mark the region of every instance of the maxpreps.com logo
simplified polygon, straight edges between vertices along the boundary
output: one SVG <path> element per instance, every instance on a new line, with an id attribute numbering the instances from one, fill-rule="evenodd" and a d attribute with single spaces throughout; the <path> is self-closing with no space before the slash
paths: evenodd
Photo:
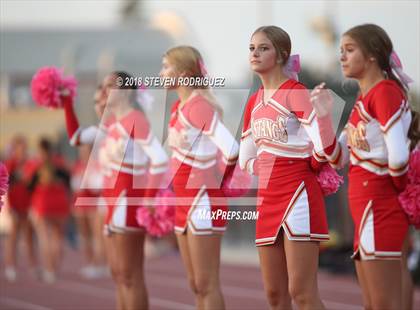
<path id="1" fill-rule="evenodd" d="M 262 139 L 267 139 L 275 142 L 288 143 L 288 136 L 286 124 L 287 124 L 287 119 L 279 115 L 277 119 L 278 120 L 274 121 L 268 118 L 264 118 L 258 119 L 252 122 L 252 132 L 254 136 L 255 141 Z"/>

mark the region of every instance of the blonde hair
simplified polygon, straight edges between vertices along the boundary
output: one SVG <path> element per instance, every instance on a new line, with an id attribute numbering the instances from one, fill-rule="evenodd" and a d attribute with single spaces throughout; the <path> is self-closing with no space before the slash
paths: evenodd
<path id="1" fill-rule="evenodd" d="M 175 66 L 177 72 L 179 73 L 184 72 L 187 77 L 205 77 L 206 72 L 203 72 L 203 59 L 199 51 L 195 48 L 191 46 L 181 45 L 182 46 L 177 46 L 170 49 L 164 55 L 171 64 Z M 221 118 L 223 115 L 223 109 L 218 103 L 210 88 L 204 86 L 200 87 L 195 87 L 194 90 L 197 94 L 203 96 L 215 109 L 218 113 Z"/>

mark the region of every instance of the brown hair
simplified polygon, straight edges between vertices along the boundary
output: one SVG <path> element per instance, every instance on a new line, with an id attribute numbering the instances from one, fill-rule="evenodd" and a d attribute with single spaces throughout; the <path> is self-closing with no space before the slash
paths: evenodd
<path id="1" fill-rule="evenodd" d="M 203 59 L 200 52 L 195 48 L 191 46 L 184 45 L 180 45 L 172 48 L 167 51 L 164 55 L 168 60 L 172 64 L 173 64 L 178 72 L 184 72 L 189 77 L 204 77 L 206 72 L 202 72 L 203 67 Z M 195 89 L 197 93 L 207 99 L 209 102 L 215 109 L 218 113 L 221 118 L 223 114 L 223 110 L 212 93 L 209 88 L 205 87 L 196 87 Z"/>
<path id="2" fill-rule="evenodd" d="M 380 69 L 386 73 L 388 79 L 394 80 L 405 93 L 407 91 L 399 79 L 395 75 L 392 70 L 390 63 L 390 57 L 393 50 L 393 45 L 390 38 L 384 29 L 374 24 L 362 24 L 354 27 L 345 32 L 342 36 L 348 36 L 355 40 L 360 46 L 365 57 L 373 57 L 375 58 Z"/>
<path id="3" fill-rule="evenodd" d="M 408 137 L 410 140 L 410 151 L 411 151 L 416 147 L 420 140 L 420 113 L 416 111 L 413 110 L 411 111 L 412 115 L 412 119 L 408 132 Z"/>
<path id="4" fill-rule="evenodd" d="M 115 88 L 125 90 L 128 92 L 128 99 L 133 106 L 135 108 L 139 108 L 141 111 L 141 107 L 137 107 L 139 106 L 133 104 L 136 100 L 137 93 L 136 92 L 137 87 L 136 83 L 133 83 L 129 80 L 133 80 L 133 76 L 130 74 L 124 71 L 113 71 L 109 74 L 112 75 L 117 79 L 121 79 L 122 83 L 115 83 Z"/>
<path id="5" fill-rule="evenodd" d="M 277 53 L 277 57 L 281 58 L 283 60 L 282 64 L 284 65 L 288 60 L 290 56 L 291 50 L 291 42 L 290 37 L 286 31 L 279 27 L 272 25 L 268 26 L 262 26 L 255 30 L 252 36 L 260 32 L 264 33 L 273 45 Z"/>

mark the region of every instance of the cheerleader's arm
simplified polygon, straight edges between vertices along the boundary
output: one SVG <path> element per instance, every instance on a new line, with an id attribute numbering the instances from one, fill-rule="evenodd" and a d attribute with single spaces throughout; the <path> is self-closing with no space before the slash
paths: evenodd
<path id="1" fill-rule="evenodd" d="M 71 98 L 68 96 L 63 98 L 64 107 L 65 115 L 66 127 L 70 145 L 74 146 L 78 146 L 84 144 L 93 144 L 98 134 L 105 134 L 104 130 L 100 129 L 96 126 L 92 126 L 85 128 L 80 127 L 78 120 L 73 107 L 73 103 Z"/>
<path id="2" fill-rule="evenodd" d="M 258 166 L 257 147 L 255 143 L 253 138 L 251 125 L 252 111 L 254 107 L 256 101 L 257 93 L 253 93 L 255 94 L 251 95 L 246 105 L 243 118 L 243 126 L 239 149 L 239 164 L 241 169 L 247 171 L 251 175 L 258 175 Z"/>
<path id="3" fill-rule="evenodd" d="M 393 124 L 391 128 L 384 132 L 384 138 L 388 153 L 388 166 L 390 175 L 392 176 L 393 182 L 398 191 L 403 191 L 408 181 L 407 173 L 409 164 L 409 146 L 406 138 L 404 138 L 405 136 L 403 125 L 401 120 Z"/>
<path id="4" fill-rule="evenodd" d="M 372 116 L 379 122 L 381 130 L 383 134 L 388 154 L 388 166 L 389 172 L 392 177 L 394 185 L 398 191 L 403 191 L 408 181 L 407 173 L 408 169 L 409 153 L 409 142 L 407 137 L 407 133 L 404 129 L 404 113 L 410 113 L 405 110 L 405 105 L 406 99 L 401 90 L 395 87 L 382 87 L 377 90 L 369 108 Z"/>
<path id="5" fill-rule="evenodd" d="M 319 136 L 321 141 L 320 147 L 324 156 L 328 161 L 333 168 L 337 169 L 341 169 L 350 162 L 350 154 L 349 149 L 347 145 L 347 132 L 346 128 L 342 131 L 340 135 L 338 141 L 334 132 L 331 119 L 329 115 L 328 115 L 324 117 L 316 117 L 316 121 L 318 126 Z"/>
<path id="6" fill-rule="evenodd" d="M 247 171 L 251 175 L 258 175 L 258 167 L 257 152 L 257 148 L 253 140 L 251 133 L 245 132 L 242 136 L 239 149 L 239 164 L 241 169 Z"/>
<path id="7" fill-rule="evenodd" d="M 237 142 L 233 136 L 223 123 L 219 119 L 216 124 L 213 133 L 209 137 L 214 144 L 216 145 L 223 155 L 222 159 L 224 168 L 224 175 L 229 176 L 233 171 L 236 164 L 238 160 L 239 152 L 239 146 Z"/>

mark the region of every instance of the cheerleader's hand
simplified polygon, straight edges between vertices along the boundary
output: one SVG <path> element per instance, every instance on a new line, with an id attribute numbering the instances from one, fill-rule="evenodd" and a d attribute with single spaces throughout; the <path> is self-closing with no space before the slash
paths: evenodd
<path id="1" fill-rule="evenodd" d="M 154 213 L 155 207 L 155 197 L 143 197 L 142 200 L 142 206 L 146 207 L 153 213 Z"/>
<path id="2" fill-rule="evenodd" d="M 142 206 L 143 208 L 147 208 L 150 214 L 153 215 L 156 211 L 156 207 L 154 203 L 155 200 L 154 199 L 156 198 L 146 197 L 142 199 Z"/>
<path id="3" fill-rule="evenodd" d="M 150 214 L 154 215 L 154 214 L 156 210 L 154 206 L 146 206 L 148 209 L 150 213 Z"/>
<path id="4" fill-rule="evenodd" d="M 329 90 L 325 88 L 326 84 L 323 82 L 315 87 L 312 91 L 310 95 L 310 99 L 313 107 L 318 118 L 319 117 L 323 117 L 329 115 L 332 110 L 333 104 L 333 99 L 329 92 Z"/>
<path id="5" fill-rule="evenodd" d="M 74 98 L 68 94 L 63 94 L 63 92 L 60 96 L 61 104 L 61 106 L 65 108 L 72 107 L 74 102 Z"/>

